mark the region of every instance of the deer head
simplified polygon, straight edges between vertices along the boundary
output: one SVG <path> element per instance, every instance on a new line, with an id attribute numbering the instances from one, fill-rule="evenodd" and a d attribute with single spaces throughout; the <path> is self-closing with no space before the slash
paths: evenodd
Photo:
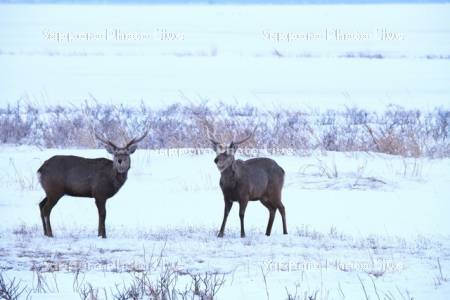
<path id="1" fill-rule="evenodd" d="M 130 166 L 130 155 L 134 153 L 137 148 L 137 144 L 147 136 L 148 130 L 141 137 L 137 138 L 136 137 L 129 141 L 125 147 L 119 147 L 113 143 L 109 140 L 104 139 L 95 132 L 95 137 L 103 144 L 108 152 L 113 155 L 113 166 L 115 170 L 120 173 L 125 173 L 129 170 Z"/>
<path id="2" fill-rule="evenodd" d="M 219 142 L 215 137 L 211 135 L 207 128 L 207 134 L 208 138 L 212 144 L 212 148 L 216 153 L 216 157 L 214 160 L 220 172 L 222 172 L 232 165 L 235 159 L 234 156 L 239 145 L 245 142 L 251 138 L 256 130 L 256 126 L 252 133 L 246 137 L 238 141 L 232 141 L 228 144 Z"/>

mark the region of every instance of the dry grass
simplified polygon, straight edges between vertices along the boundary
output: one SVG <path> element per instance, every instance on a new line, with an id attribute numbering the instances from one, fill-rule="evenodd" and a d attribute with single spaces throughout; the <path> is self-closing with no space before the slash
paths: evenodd
<path id="1" fill-rule="evenodd" d="M 221 104 L 215 106 L 207 104 L 174 104 L 161 109 L 153 109 L 142 103 L 139 107 L 99 104 L 94 100 L 78 106 L 63 106 L 37 107 L 18 102 L 0 110 L 0 141 L 4 143 L 36 145 L 43 147 L 69 147 L 92 148 L 98 146 L 92 134 L 92 128 L 120 144 L 148 128 L 151 136 L 142 143 L 143 147 L 153 149 L 176 149 L 183 148 L 202 149 L 210 146 L 206 136 L 206 126 L 214 130 L 217 137 L 225 141 L 240 137 L 257 126 L 258 128 L 254 137 L 246 143 L 247 148 L 260 149 L 271 154 L 290 152 L 305 154 L 318 149 L 326 151 L 372 151 L 409 157 L 429 156 L 434 157 L 450 157 L 450 110 L 439 109 L 426 113 L 416 110 L 409 110 L 399 107 L 390 107 L 384 112 L 372 112 L 357 108 L 348 108 L 343 111 L 332 110 L 318 111 L 287 110 L 282 108 L 272 111 L 262 110 L 254 106 L 236 106 Z"/>

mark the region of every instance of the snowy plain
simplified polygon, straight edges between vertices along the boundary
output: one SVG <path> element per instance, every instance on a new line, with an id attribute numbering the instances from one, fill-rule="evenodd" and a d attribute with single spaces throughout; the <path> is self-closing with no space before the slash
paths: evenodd
<path id="1" fill-rule="evenodd" d="M 182 101 L 201 102 L 206 101 L 242 104 L 258 102 L 265 107 L 283 106 L 336 108 L 344 105 L 378 109 L 392 103 L 414 108 L 432 109 L 440 105 L 448 106 L 450 90 L 448 83 L 450 79 L 450 4 L 407 5 L 250 5 L 246 6 L 232 5 L 167 5 L 134 6 L 129 5 L 1 5 L 0 10 L 0 31 L 1 103 L 10 103 L 19 100 L 39 104 L 77 104 L 92 97 L 103 103 L 140 103 L 143 99 L 148 105 L 159 106 Z M 303 34 L 318 35 L 317 39 L 293 38 L 289 41 L 273 39 L 274 34 Z M 118 38 L 113 34 L 117 30 L 123 33 L 149 35 L 145 38 Z M 88 40 L 76 37 L 67 42 L 65 34 L 89 34 L 97 36 Z M 356 37 L 344 39 L 333 37 L 333 29 Z M 395 34 L 397 38 L 383 38 L 381 32 Z"/>
<path id="2" fill-rule="evenodd" d="M 186 273 L 218 272 L 226 274 L 226 282 L 218 294 L 218 299 L 265 299 L 267 290 L 271 299 L 287 299 L 287 288 L 292 294 L 298 284 L 299 296 L 316 294 L 319 299 L 364 299 L 363 283 L 371 300 L 378 293 L 397 300 L 410 296 L 416 299 L 445 299 L 450 292 L 450 285 L 446 281 L 450 268 L 449 176 L 450 160 L 411 159 L 371 153 L 316 153 L 307 157 L 285 155 L 274 157 L 287 173 L 283 197 L 287 212 L 289 235 L 282 235 L 280 215 L 276 216 L 272 236 L 266 237 L 264 232 L 268 217 L 268 211 L 258 202 L 249 203 L 245 218 L 247 238 L 239 238 L 239 221 L 237 207 L 232 208 L 223 240 L 216 237 L 223 213 L 223 199 L 218 185 L 219 173 L 213 162 L 213 152 L 195 156 L 187 150 L 159 151 L 140 150 L 133 156 L 129 179 L 117 195 L 108 201 L 106 226 L 108 239 L 97 239 L 97 211 L 92 199 L 63 197 L 52 212 L 53 239 L 43 237 L 38 205 L 44 194 L 37 181 L 35 171 L 44 160 L 55 154 L 75 154 L 86 157 L 107 157 L 105 150 L 48 149 L 42 150 L 27 146 L 3 146 L 0 157 L 2 194 L 0 198 L 2 225 L 0 244 L 1 266 L 8 276 L 16 276 L 35 288 L 31 294 L 34 300 L 53 295 L 79 299 L 74 287 L 76 270 L 83 275 L 84 280 L 108 291 L 130 279 L 130 274 L 156 256 Z M 33 270 L 41 270 L 48 286 L 45 294 L 37 288 L 37 276 Z M 444 276 L 440 281 L 439 263 Z M 263 274 L 267 281 L 267 289 L 264 283 Z"/>

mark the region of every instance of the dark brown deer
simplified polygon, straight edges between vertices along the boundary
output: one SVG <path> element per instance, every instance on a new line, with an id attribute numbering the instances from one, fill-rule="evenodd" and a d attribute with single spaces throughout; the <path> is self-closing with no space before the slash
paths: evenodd
<path id="1" fill-rule="evenodd" d="M 102 158 L 90 159 L 74 156 L 54 156 L 49 159 L 39 168 L 38 173 L 40 183 L 46 193 L 46 197 L 40 202 L 39 206 L 45 235 L 49 237 L 53 237 L 50 221 L 50 214 L 52 209 L 61 197 L 65 195 L 94 198 L 98 211 L 99 217 L 98 236 L 106 238 L 105 222 L 106 216 L 106 201 L 117 193 L 126 181 L 128 171 L 130 167 L 130 155 L 136 151 L 137 145 L 147 135 L 147 131 L 142 137 L 132 139 L 125 147 L 118 147 L 110 141 L 106 140 L 95 134 L 96 138 L 102 142 L 109 153 L 113 155 L 113 160 Z"/>
<path id="2" fill-rule="evenodd" d="M 278 208 L 282 218 L 283 228 L 283 233 L 287 234 L 285 210 L 281 200 L 281 194 L 284 181 L 284 171 L 274 160 L 267 158 L 255 158 L 247 160 L 235 160 L 234 156 L 238 146 L 252 137 L 254 132 L 242 140 L 228 144 L 220 143 L 207 131 L 209 140 L 211 141 L 213 148 L 217 155 L 214 161 L 221 173 L 220 184 L 223 194 L 225 204 L 223 220 L 218 236 L 223 238 L 227 218 L 234 201 L 239 202 L 239 212 L 241 233 L 241 237 L 245 237 L 244 222 L 244 216 L 248 201 L 252 201 L 259 200 L 269 211 L 269 219 L 265 235 L 270 236 L 275 214 Z"/>

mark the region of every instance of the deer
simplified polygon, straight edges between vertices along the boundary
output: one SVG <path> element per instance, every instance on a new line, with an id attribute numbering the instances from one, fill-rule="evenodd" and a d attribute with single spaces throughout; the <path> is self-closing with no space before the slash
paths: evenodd
<path id="1" fill-rule="evenodd" d="M 259 200 L 269 211 L 269 218 L 266 230 L 266 236 L 270 236 L 275 215 L 278 209 L 282 218 L 283 234 L 287 234 L 287 230 L 285 208 L 281 200 L 285 172 L 274 160 L 267 158 L 254 158 L 246 160 L 235 159 L 235 154 L 239 146 L 251 138 L 255 134 L 256 129 L 246 137 L 238 141 L 232 141 L 228 144 L 219 142 L 206 128 L 208 138 L 216 155 L 214 162 L 221 174 L 220 179 L 220 187 L 222 191 L 225 205 L 223 219 L 218 235 L 219 239 L 223 237 L 228 216 L 234 202 L 239 202 L 240 234 L 241 238 L 245 238 L 244 221 L 244 217 L 247 205 L 249 201 L 255 201 Z"/>
<path id="2" fill-rule="evenodd" d="M 123 185 L 127 179 L 127 175 L 130 168 L 130 155 L 134 153 L 137 148 L 137 144 L 145 138 L 148 132 L 146 132 L 138 138 L 134 138 L 123 147 L 120 147 L 110 141 L 101 137 L 95 132 L 95 136 L 104 146 L 108 153 L 112 154 L 113 159 L 99 158 L 92 159 L 76 156 L 66 156 L 60 155 L 54 156 L 45 161 L 37 171 L 40 184 L 45 192 L 46 196 L 39 204 L 40 212 L 45 236 L 49 237 L 53 237 L 50 221 L 50 215 L 53 208 L 57 203 L 59 199 L 66 195 L 77 197 L 83 197 L 94 198 L 98 211 L 99 218 L 98 231 L 98 236 L 102 238 L 106 238 L 105 222 L 106 216 L 106 201 L 117 193 Z"/>

